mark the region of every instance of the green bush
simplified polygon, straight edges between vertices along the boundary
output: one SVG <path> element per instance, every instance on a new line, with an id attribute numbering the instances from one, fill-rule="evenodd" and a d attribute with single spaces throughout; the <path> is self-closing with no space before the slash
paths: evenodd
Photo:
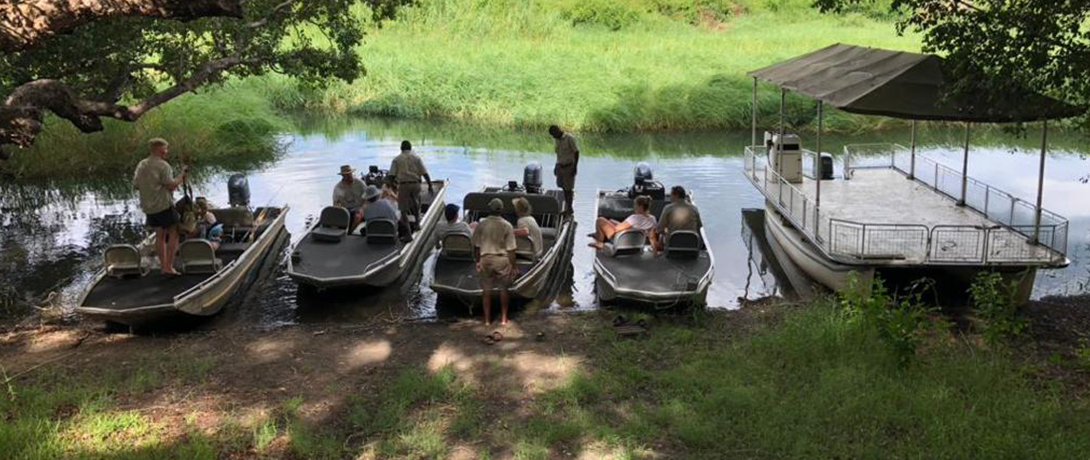
<path id="1" fill-rule="evenodd" d="M 1018 336 L 1026 326 L 1026 321 L 1018 316 L 1018 305 L 1015 299 L 1019 282 L 1015 280 L 1005 283 L 1001 274 L 990 271 L 985 271 L 977 275 L 969 290 L 974 309 L 981 322 L 980 326 L 982 335 L 989 344 L 998 345 L 1011 338 Z"/>
<path id="2" fill-rule="evenodd" d="M 840 294 L 840 300 L 843 310 L 855 324 L 875 333 L 902 367 L 910 364 L 925 333 L 932 328 L 931 312 L 921 298 L 928 284 L 918 284 L 900 297 L 891 295 L 880 278 L 876 276 L 869 285 L 861 282 L 853 272 L 847 286 Z"/>
<path id="3" fill-rule="evenodd" d="M 571 21 L 572 25 L 593 25 L 602 26 L 615 31 L 634 24 L 640 22 L 645 12 L 640 2 L 636 0 L 572 0 L 561 4 L 563 17 Z"/>

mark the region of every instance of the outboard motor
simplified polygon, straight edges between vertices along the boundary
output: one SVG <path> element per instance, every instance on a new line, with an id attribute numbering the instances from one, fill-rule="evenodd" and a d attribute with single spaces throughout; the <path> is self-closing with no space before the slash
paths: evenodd
<path id="1" fill-rule="evenodd" d="M 381 170 L 377 165 L 370 165 L 367 174 L 362 176 L 362 180 L 368 185 L 373 185 L 381 188 L 387 177 L 389 171 Z"/>
<path id="2" fill-rule="evenodd" d="M 242 174 L 234 174 L 229 177 L 228 182 L 229 203 L 231 206 L 244 207 L 248 206 L 250 202 L 250 191 L 247 178 Z"/>
<path id="3" fill-rule="evenodd" d="M 524 171 L 523 186 L 527 193 L 541 193 L 543 184 L 542 177 L 542 165 L 538 162 L 531 162 L 525 167 Z"/>
<path id="4" fill-rule="evenodd" d="M 639 162 L 634 169 L 634 185 L 628 189 L 628 194 L 629 198 L 634 199 L 639 196 L 646 195 L 650 197 L 654 200 L 663 200 L 665 197 L 665 191 L 663 185 L 653 180 L 653 172 L 650 165 L 645 162 Z"/>

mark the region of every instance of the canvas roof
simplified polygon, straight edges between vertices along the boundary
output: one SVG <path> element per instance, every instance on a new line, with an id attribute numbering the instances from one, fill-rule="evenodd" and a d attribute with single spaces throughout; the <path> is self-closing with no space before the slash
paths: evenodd
<path id="1" fill-rule="evenodd" d="M 944 97 L 950 89 L 943 70 L 944 59 L 935 55 L 895 51 L 841 44 L 840 43 L 748 73 L 753 77 L 811 97 L 848 112 L 921 120 L 969 121 L 1000 123 L 1065 118 L 1081 114 L 1083 109 L 1029 90 L 1007 91 L 1002 94 L 982 94 L 978 97 Z"/>

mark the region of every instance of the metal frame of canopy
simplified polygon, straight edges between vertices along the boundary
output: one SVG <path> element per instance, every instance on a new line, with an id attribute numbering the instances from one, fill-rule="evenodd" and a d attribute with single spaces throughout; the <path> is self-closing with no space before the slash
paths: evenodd
<path id="1" fill-rule="evenodd" d="M 931 99 L 936 109 L 928 113 L 913 113 L 909 110 L 897 111 L 881 107 L 875 108 L 875 101 L 869 101 L 867 110 L 853 110 L 852 104 L 910 72 L 912 67 L 926 60 L 942 59 L 936 56 L 881 50 L 837 44 L 820 50 L 749 73 L 753 78 L 752 119 L 751 146 L 757 146 L 758 84 L 761 74 L 770 70 L 776 72 L 778 66 L 806 60 L 809 56 L 823 54 L 822 59 L 832 61 L 823 66 L 818 62 L 807 62 L 805 68 L 811 74 L 822 74 L 826 79 L 831 75 L 856 77 L 851 85 L 831 90 L 824 88 L 806 88 L 810 91 L 798 91 L 811 97 L 817 101 L 817 119 L 815 175 L 815 212 L 820 209 L 822 168 L 821 159 L 821 145 L 825 101 L 820 92 L 832 93 L 843 89 L 855 99 L 832 105 L 845 111 L 872 115 L 879 111 L 883 115 L 911 120 L 910 161 L 908 180 L 915 178 L 917 120 L 936 120 L 961 121 L 965 123 L 961 192 L 957 205 L 965 206 L 968 181 L 967 173 L 971 126 L 973 122 L 988 121 L 995 123 L 1018 121 L 1018 117 L 1010 113 L 996 114 L 994 120 L 988 120 L 986 116 L 979 113 L 961 115 L 951 112 L 937 99 Z M 1035 93 L 1027 93 L 1034 102 L 1042 103 L 1037 112 L 1030 110 L 1024 121 L 1042 121 L 1042 139 L 1032 242 L 1039 244 L 1041 226 L 1044 172 L 1048 146 L 1047 140 L 1049 119 L 1073 116 L 1073 106 Z M 883 59 L 872 61 L 877 63 L 888 57 L 908 57 L 910 62 L 907 67 L 883 74 L 866 72 L 856 66 L 849 66 L 850 60 L 837 57 L 838 52 L 857 52 L 876 54 Z M 788 84 L 781 78 L 764 78 L 781 88 L 778 131 L 781 139 L 785 133 L 785 106 Z M 934 92 L 942 85 L 941 73 L 928 89 Z M 921 86 L 917 75 L 909 82 L 896 84 Z M 868 86 L 860 85 L 862 81 L 872 84 Z M 862 92 L 858 92 L 861 86 L 866 89 Z M 866 78 L 859 80 L 860 73 Z"/>

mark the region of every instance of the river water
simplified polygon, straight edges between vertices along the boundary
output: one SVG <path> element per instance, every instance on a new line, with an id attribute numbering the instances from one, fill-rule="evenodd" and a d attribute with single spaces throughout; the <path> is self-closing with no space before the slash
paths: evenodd
<path id="1" fill-rule="evenodd" d="M 551 140 L 546 134 L 483 129 L 453 124 L 393 121 L 381 119 L 338 119 L 334 120 L 299 120 L 296 132 L 284 135 L 285 152 L 277 162 L 247 171 L 255 207 L 271 203 L 291 205 L 287 226 L 292 243 L 300 238 L 311 219 L 329 202 L 340 164 L 349 164 L 361 171 L 374 164 L 387 169 L 403 138 L 412 141 L 434 177 L 449 179 L 448 202 L 460 203 L 463 194 L 521 178 L 524 165 L 535 160 L 551 172 Z M 749 133 L 691 133 L 679 134 L 583 136 L 575 205 L 579 236 L 589 232 L 593 221 L 595 189 L 618 189 L 631 184 L 634 163 L 645 160 L 653 166 L 655 178 L 668 186 L 680 184 L 693 191 L 703 216 L 718 267 L 707 300 L 715 308 L 735 308 L 739 298 L 755 298 L 780 292 L 771 278 L 756 273 L 743 233 L 741 209 L 763 207 L 763 198 L 743 176 L 741 150 L 749 142 Z M 71 305 L 100 265 L 100 253 L 109 244 L 137 241 L 144 233 L 141 214 L 125 177 L 40 186 L 0 184 L 0 318 L 26 317 L 26 300 L 37 302 L 48 292 L 58 292 L 57 304 Z M 280 266 L 270 266 L 243 299 L 227 309 L 231 321 L 271 325 L 315 321 L 352 321 L 384 314 L 402 317 L 431 318 L 436 316 L 436 297 L 428 287 L 431 259 L 404 285 L 379 292 L 362 291 L 333 298 L 301 295 Z M 1090 228 L 1088 143 L 1080 136 L 1053 136 L 1045 183 L 1044 207 L 1070 219 L 1069 268 L 1040 272 L 1034 296 L 1086 292 Z M 1039 142 L 1031 132 L 1026 138 L 991 131 L 975 138 L 970 163 L 970 175 L 1022 198 L 1034 198 Z M 536 307 L 564 310 L 596 308 L 591 251 L 580 237 L 576 242 L 564 283 L 556 297 Z M 923 131 L 921 153 L 961 170 L 960 129 L 933 128 Z M 837 153 L 845 143 L 892 142 L 907 144 L 908 132 L 888 131 L 877 134 L 828 137 L 824 150 Z M 208 173 L 195 186 L 196 194 L 226 204 L 226 178 L 233 170 Z"/>

